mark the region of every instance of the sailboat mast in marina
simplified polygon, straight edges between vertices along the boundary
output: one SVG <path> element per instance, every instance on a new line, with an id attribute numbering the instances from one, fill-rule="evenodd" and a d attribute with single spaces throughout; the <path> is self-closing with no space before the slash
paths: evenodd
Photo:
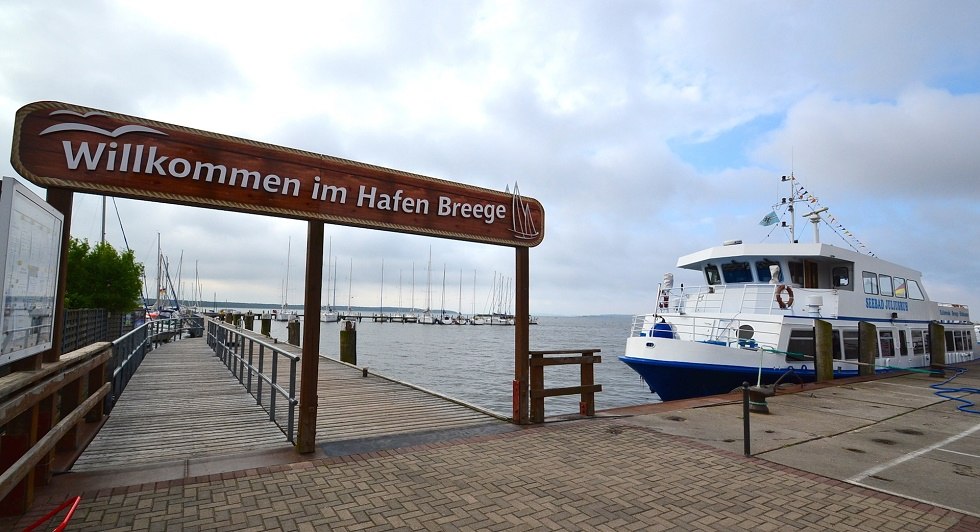
<path id="1" fill-rule="evenodd" d="M 287 309 L 289 270 L 291 247 L 291 236 L 287 242 L 287 256 L 285 278 L 283 286 L 281 310 L 276 315 L 276 320 L 281 322 L 288 321 L 290 316 Z"/>

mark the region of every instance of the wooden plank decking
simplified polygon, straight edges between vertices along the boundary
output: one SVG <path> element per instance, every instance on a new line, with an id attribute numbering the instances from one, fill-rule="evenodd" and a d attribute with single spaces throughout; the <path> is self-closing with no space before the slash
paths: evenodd
<path id="1" fill-rule="evenodd" d="M 176 461 L 292 448 L 286 437 L 201 338 L 179 340 L 162 345 L 148 355 L 115 406 L 105 425 L 71 469 L 78 472 L 110 470 L 116 468 Z M 443 398 L 375 375 L 362 376 L 361 370 L 321 356 L 319 365 L 317 427 L 316 444 L 446 429 L 459 429 L 507 423 L 490 415 Z M 283 415 L 285 410 L 277 408 L 277 415 Z"/>

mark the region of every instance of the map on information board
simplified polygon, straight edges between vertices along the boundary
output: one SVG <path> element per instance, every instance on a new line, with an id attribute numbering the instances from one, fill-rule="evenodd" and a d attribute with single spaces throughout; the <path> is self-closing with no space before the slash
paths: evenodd
<path id="1" fill-rule="evenodd" d="M 57 285 L 64 216 L 14 178 L 4 177 L 0 183 L 0 251 L 3 255 L 0 261 L 0 278 L 2 282 L 3 312 L 0 318 L 0 366 L 48 349 L 52 347 Z"/>

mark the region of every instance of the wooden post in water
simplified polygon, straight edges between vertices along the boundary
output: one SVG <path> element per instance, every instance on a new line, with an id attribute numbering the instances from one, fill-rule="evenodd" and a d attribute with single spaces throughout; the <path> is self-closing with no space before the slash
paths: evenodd
<path id="1" fill-rule="evenodd" d="M 871 323 L 863 321 L 858 323 L 859 337 L 859 361 L 861 364 L 859 367 L 859 375 L 864 376 L 873 375 L 875 372 L 874 364 L 878 354 L 878 342 L 877 329 L 875 325 Z"/>
<path id="2" fill-rule="evenodd" d="M 340 332 L 340 361 L 353 365 L 357 365 L 357 336 L 355 324 L 352 320 L 346 320 Z"/>
<path id="3" fill-rule="evenodd" d="M 300 322 L 296 316 L 291 316 L 289 321 L 287 323 L 287 342 L 292 345 L 301 346 L 300 335 Z"/>
<path id="4" fill-rule="evenodd" d="M 944 326 L 939 323 L 934 321 L 929 323 L 929 347 L 931 366 L 934 368 L 943 369 L 939 366 L 946 366 L 946 347 L 945 330 Z"/>
<path id="5" fill-rule="evenodd" d="M 827 382 L 833 380 L 833 342 L 832 327 L 829 322 L 822 320 L 815 320 L 814 324 L 815 334 L 815 360 L 816 382 Z"/>
<path id="6" fill-rule="evenodd" d="M 529 369 L 530 365 L 529 332 L 529 249 L 525 247 L 516 247 L 516 262 L 515 305 L 516 309 L 515 322 L 515 378 L 513 384 L 513 423 L 520 424 L 529 424 Z"/>
<path id="7" fill-rule="evenodd" d="M 248 311 L 244 316 L 244 327 L 249 330 L 253 330 L 254 326 L 254 319 L 255 317 L 252 311 Z"/>
<path id="8" fill-rule="evenodd" d="M 304 315 L 307 319 L 304 327 L 301 363 L 298 431 L 296 443 L 297 451 L 302 454 L 313 453 L 316 449 L 315 441 L 318 400 L 317 390 L 318 384 L 320 316 L 323 264 L 324 222 L 310 220 L 308 224 L 307 258 L 304 303 Z"/>
<path id="9" fill-rule="evenodd" d="M 267 337 L 271 335 L 271 320 L 272 322 L 271 314 L 265 311 L 261 316 L 260 323 L 261 321 L 260 330 L 261 334 Z"/>

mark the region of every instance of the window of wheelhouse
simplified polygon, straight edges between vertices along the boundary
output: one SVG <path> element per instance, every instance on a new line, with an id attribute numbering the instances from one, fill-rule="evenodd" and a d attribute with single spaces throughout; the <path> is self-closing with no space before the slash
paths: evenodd
<path id="1" fill-rule="evenodd" d="M 753 278 L 750 266 L 748 262 L 731 261 L 731 262 L 722 264 L 722 272 L 725 282 L 729 284 L 738 283 L 751 283 Z"/>
<path id="2" fill-rule="evenodd" d="M 879 293 L 878 286 L 878 277 L 876 273 L 864 271 L 862 275 L 864 291 L 867 294 L 877 295 Z"/>
<path id="3" fill-rule="evenodd" d="M 760 283 L 769 283 L 773 277 L 769 266 L 778 266 L 780 263 L 767 259 L 756 261 L 755 265 L 757 278 Z M 777 279 L 778 283 L 783 283 L 783 273 L 780 268 Z"/>
<path id="4" fill-rule="evenodd" d="M 893 280 L 891 276 L 887 275 L 879 275 L 879 282 L 880 294 L 883 296 L 893 296 Z"/>
<path id="5" fill-rule="evenodd" d="M 945 332 L 946 352 L 955 351 L 955 344 L 953 332 L 952 330 L 946 330 Z"/>
<path id="6" fill-rule="evenodd" d="M 907 286 L 907 282 L 905 278 L 898 277 L 894 277 L 894 296 L 898 298 L 906 298 L 908 293 Z"/>
<path id="7" fill-rule="evenodd" d="M 849 290 L 853 290 L 850 281 L 850 268 L 843 266 L 839 266 L 832 269 L 832 284 L 833 288 Z"/>
<path id="8" fill-rule="evenodd" d="M 718 269 L 716 265 L 712 264 L 705 265 L 704 271 L 707 283 L 710 285 L 716 285 L 721 283 L 721 277 Z"/>
<path id="9" fill-rule="evenodd" d="M 909 279 L 907 282 L 907 290 L 908 298 L 916 300 L 923 300 L 924 298 L 923 294 L 921 290 L 917 281 Z"/>
<path id="10" fill-rule="evenodd" d="M 791 282 L 795 285 L 800 286 L 804 286 L 804 278 L 805 268 L 803 262 L 792 262 L 792 261 L 788 263 L 790 272 L 790 276 Z"/>

